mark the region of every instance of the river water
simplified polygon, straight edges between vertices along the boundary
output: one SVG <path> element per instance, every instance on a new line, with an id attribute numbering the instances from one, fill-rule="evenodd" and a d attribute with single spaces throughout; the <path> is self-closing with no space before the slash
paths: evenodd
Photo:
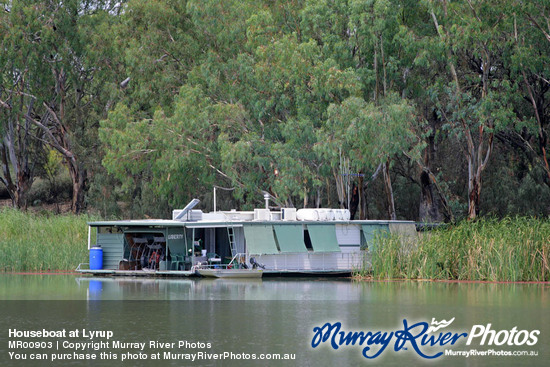
<path id="1" fill-rule="evenodd" d="M 359 282 L 345 279 L 291 278 L 267 278 L 263 280 L 106 278 L 85 277 L 74 275 L 36 275 L 0 274 L 0 364 L 19 366 L 41 364 L 33 358 L 45 358 L 43 365 L 121 365 L 135 366 L 164 365 L 218 366 L 227 365 L 252 366 L 290 366 L 375 365 L 394 366 L 413 365 L 479 366 L 547 366 L 550 359 L 550 284 L 510 284 L 419 282 Z M 366 338 L 347 345 L 340 335 L 329 334 L 327 323 L 343 332 L 363 332 Z M 423 338 L 425 329 L 443 320 L 452 321 L 448 326 L 431 332 L 432 339 Z M 22 331 L 55 332 L 62 334 L 32 336 Z M 38 342 L 35 348 L 14 342 Z"/>

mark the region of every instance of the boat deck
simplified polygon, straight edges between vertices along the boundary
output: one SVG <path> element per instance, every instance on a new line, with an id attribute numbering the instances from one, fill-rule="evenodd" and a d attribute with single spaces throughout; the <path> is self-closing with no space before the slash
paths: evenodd
<path id="1" fill-rule="evenodd" d="M 83 274 L 87 274 L 101 276 L 124 276 L 147 277 L 191 277 L 200 276 L 194 271 L 154 271 L 132 270 L 119 270 L 103 269 L 99 270 L 79 269 L 77 271 Z M 351 271 L 333 270 L 326 270 L 322 271 L 318 270 L 263 270 L 263 277 L 307 276 L 326 277 L 326 276 L 337 277 L 347 277 L 351 276 Z"/>

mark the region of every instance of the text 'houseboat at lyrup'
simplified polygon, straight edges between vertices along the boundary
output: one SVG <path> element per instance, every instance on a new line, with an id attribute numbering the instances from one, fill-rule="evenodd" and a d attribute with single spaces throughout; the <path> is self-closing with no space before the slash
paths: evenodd
<path id="1" fill-rule="evenodd" d="M 277 212 L 267 209 L 256 209 L 252 211 L 216 211 L 208 213 L 193 209 L 199 201 L 195 199 L 182 210 L 174 210 L 172 220 L 143 220 L 101 221 L 89 223 L 88 247 L 90 251 L 90 264 L 79 264 L 77 271 L 96 275 L 183 276 L 198 275 L 214 277 L 259 277 L 267 275 L 302 274 L 329 275 L 349 275 L 354 270 L 363 268 L 368 261 L 369 250 L 377 233 L 398 233 L 409 235 L 416 235 L 415 223 L 410 221 L 351 220 L 348 209 L 307 209 L 283 208 Z M 95 245 L 91 244 L 92 234 L 95 234 Z"/>

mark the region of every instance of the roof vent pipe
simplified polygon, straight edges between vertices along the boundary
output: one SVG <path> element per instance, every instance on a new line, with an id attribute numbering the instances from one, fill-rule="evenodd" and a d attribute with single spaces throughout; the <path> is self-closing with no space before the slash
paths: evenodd
<path id="1" fill-rule="evenodd" d="M 268 209 L 269 211 L 269 201 L 270 195 L 267 193 L 264 194 L 265 205 L 265 209 Z"/>

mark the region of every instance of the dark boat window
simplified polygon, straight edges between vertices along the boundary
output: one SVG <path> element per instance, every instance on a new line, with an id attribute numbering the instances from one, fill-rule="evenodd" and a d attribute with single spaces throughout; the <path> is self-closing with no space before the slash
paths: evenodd
<path id="1" fill-rule="evenodd" d="M 308 250 L 313 251 L 313 248 L 311 240 L 309 233 L 310 232 L 306 229 L 304 232 L 304 241 L 305 245 Z"/>

